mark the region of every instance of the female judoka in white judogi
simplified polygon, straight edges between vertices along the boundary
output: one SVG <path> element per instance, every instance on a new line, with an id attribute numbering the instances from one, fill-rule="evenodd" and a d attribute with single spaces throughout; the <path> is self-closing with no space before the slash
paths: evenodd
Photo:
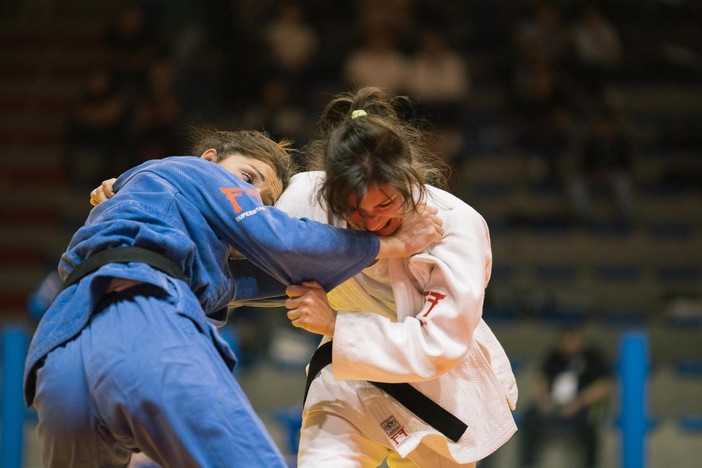
<path id="1" fill-rule="evenodd" d="M 329 305 L 337 311 L 333 340 L 333 364 L 325 367 L 312 382 L 306 398 L 297 466 L 347 466 L 343 460 L 352 462 L 352 466 L 375 466 L 387 456 L 390 466 L 415 466 L 430 467 L 472 465 L 504 444 L 517 431 L 511 412 L 516 406 L 517 387 L 507 356 L 489 327 L 481 318 L 484 294 L 490 275 L 492 257 L 488 229 L 482 217 L 470 206 L 445 191 L 427 186 L 427 202 L 439 209 L 445 233 L 442 241 L 421 253 L 409 258 L 381 260 L 328 293 Z M 468 426 L 458 440 L 454 442 L 369 381 L 407 382 Z M 297 174 L 276 205 L 292 215 L 345 225 L 343 221 L 330 219 L 327 213 L 316 201 L 315 188 L 324 175 L 320 172 Z"/>
<path id="2" fill-rule="evenodd" d="M 436 165 L 431 163 L 424 134 L 400 118 L 400 101 L 375 88 L 365 88 L 335 97 L 323 111 L 320 121 L 321 136 L 305 150 L 313 168 L 325 171 L 298 175 L 277 203 L 279 207 L 296 217 L 306 217 L 386 236 L 398 230 L 422 201 L 439 209 L 445 233 L 441 241 L 413 257 L 378 262 L 327 293 L 318 284 L 306 283 L 287 287 L 288 317 L 293 325 L 326 336 L 310 362 L 298 460 L 298 467 L 377 467 L 385 458 L 391 467 L 417 465 L 421 467 L 472 466 L 506 442 L 516 430 L 512 414 L 518 396 L 515 380 L 506 353 L 481 317 L 485 290 L 490 277 L 492 258 L 488 228 L 482 217 L 466 203 L 446 192 L 426 184 L 442 180 Z"/>

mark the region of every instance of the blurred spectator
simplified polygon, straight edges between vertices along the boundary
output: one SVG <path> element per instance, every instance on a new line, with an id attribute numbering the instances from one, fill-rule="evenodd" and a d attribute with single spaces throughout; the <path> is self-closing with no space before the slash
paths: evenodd
<path id="1" fill-rule="evenodd" d="M 562 178 L 562 159 L 570 143 L 570 134 L 572 129 L 573 99 L 572 94 L 551 65 L 543 63 L 533 67 L 528 82 L 524 82 L 514 97 L 514 108 L 516 120 L 516 133 L 518 146 L 529 157 L 529 175 L 534 183 L 553 186 L 560 185 Z"/>
<path id="2" fill-rule="evenodd" d="M 85 88 L 68 119 L 64 137 L 64 162 L 69 178 L 73 184 L 80 186 L 93 187 L 95 182 L 122 172 L 128 165 L 128 161 L 120 161 L 126 133 L 131 117 L 131 104 L 122 88 L 117 86 L 115 76 L 110 68 L 100 68 L 90 73 Z"/>
<path id="3" fill-rule="evenodd" d="M 302 4 L 294 1 L 286 1 L 279 8 L 277 17 L 265 25 L 263 29 L 264 41 L 268 48 L 273 68 L 272 72 L 287 78 L 295 87 L 304 86 L 309 83 L 309 76 L 318 47 L 318 37 L 316 31 L 306 22 Z"/>
<path id="4" fill-rule="evenodd" d="M 436 28 L 426 27 L 419 33 L 417 51 L 411 56 L 408 63 L 406 89 L 408 94 L 416 101 L 418 110 L 433 125 L 436 136 L 434 152 L 451 165 L 456 163 L 464 147 L 464 122 L 466 117 L 465 112 L 471 87 L 468 65 L 465 59 L 450 47 L 442 33 Z M 457 183 L 454 176 L 450 183 L 451 189 Z M 457 176 L 458 171 L 452 171 L 452 175 Z"/>
<path id="5" fill-rule="evenodd" d="M 86 89 L 69 117 L 64 137 L 64 150 L 66 167 L 73 183 L 90 187 L 97 181 L 120 173 L 127 168 L 142 161 L 178 153 L 180 146 L 177 128 L 181 110 L 174 88 L 174 72 L 169 50 L 162 40 L 161 5 L 159 0 L 129 1 L 122 5 L 109 23 L 101 39 L 106 51 L 106 65 L 91 72 L 85 85 Z"/>
<path id="6" fill-rule="evenodd" d="M 423 107 L 428 111 L 430 117 L 455 121 L 462 117 L 461 112 L 471 89 L 470 79 L 467 61 L 447 44 L 446 39 L 438 29 L 432 28 L 425 28 L 420 33 L 418 39 L 418 48 L 409 61 L 407 76 L 407 92 Z"/>
<path id="7" fill-rule="evenodd" d="M 582 449 L 583 466 L 589 468 L 596 467 L 599 449 L 599 434 L 607 409 L 607 403 L 613 388 L 611 372 L 608 360 L 599 350 L 587 344 L 581 329 L 569 327 L 561 332 L 557 346 L 547 353 L 542 363 L 539 375 L 535 383 L 532 405 L 527 408 L 521 420 L 519 435 L 520 445 L 520 467 L 527 468 L 534 466 L 546 442 L 553 439 L 548 436 L 565 431 L 576 439 Z"/>
<path id="8" fill-rule="evenodd" d="M 541 0 L 534 5 L 528 17 L 519 21 L 516 26 L 514 38 L 514 48 L 516 63 L 517 83 L 522 74 L 529 74 L 530 70 L 536 66 L 549 65 L 556 70 L 560 69 L 567 57 L 569 40 L 567 27 L 562 18 L 559 6 L 552 2 L 545 0 Z"/>
<path id="9" fill-rule="evenodd" d="M 259 98 L 248 108 L 244 114 L 242 123 L 244 127 L 258 130 L 265 130 L 274 140 L 291 139 L 298 149 L 310 135 L 312 125 L 306 118 L 304 110 L 292 101 L 290 87 L 286 81 L 278 77 L 272 77 L 262 84 Z"/>
<path id="10" fill-rule="evenodd" d="M 108 59 L 113 67 L 117 84 L 126 91 L 137 89 L 145 85 L 148 66 L 157 48 L 158 38 L 158 23 L 155 18 L 146 7 L 149 2 L 128 1 L 122 8 L 109 26 L 104 35 L 103 42 L 108 52 Z"/>
<path id="11" fill-rule="evenodd" d="M 618 30 L 596 5 L 588 4 L 582 10 L 571 29 L 571 36 L 575 58 L 575 71 L 578 82 L 582 82 L 586 89 L 591 93 L 599 94 L 603 87 L 611 83 L 621 69 L 623 57 L 621 40 Z"/>
<path id="12" fill-rule="evenodd" d="M 358 25 L 363 31 L 376 30 L 381 30 L 386 32 L 394 44 L 399 45 L 409 42 L 415 33 L 413 9 L 415 2 L 414 0 L 386 0 L 382 1 L 372 0 L 360 0 L 358 3 Z"/>
<path id="13" fill-rule="evenodd" d="M 516 22 L 513 39 L 512 88 L 517 140 L 519 147 L 529 158 L 529 175 L 533 182 L 552 186 L 560 184 L 560 160 L 567 147 L 573 102 L 571 89 L 565 78 L 564 69 L 568 48 L 568 30 L 558 5 L 549 1 L 539 1 L 532 6 L 527 17 Z"/>
<path id="14" fill-rule="evenodd" d="M 182 154 L 185 148 L 185 144 L 181 124 L 181 107 L 174 89 L 172 60 L 166 55 L 162 53 L 148 64 L 146 88 L 140 90 L 135 100 L 133 117 L 130 130 L 130 141 L 133 146 L 127 154 L 134 155 L 130 165 L 135 165 L 150 159 L 160 158 L 175 154 Z"/>
<path id="15" fill-rule="evenodd" d="M 343 72 L 345 85 L 353 89 L 369 86 L 381 87 L 391 94 L 396 94 L 404 92 L 406 86 L 407 72 L 407 61 L 400 49 L 396 46 L 390 33 L 383 29 L 367 29 L 363 39 L 364 43 L 361 47 L 353 51 L 346 59 Z"/>
<path id="16" fill-rule="evenodd" d="M 613 197 L 616 207 L 618 220 L 628 224 L 633 218 L 633 169 L 632 150 L 629 139 L 613 111 L 609 109 L 601 109 L 595 116 L 591 129 L 577 155 L 575 171 L 571 187 L 571 193 L 575 210 L 579 220 L 589 224 L 597 221 L 594 202 L 596 196 L 604 193 Z"/>
<path id="17" fill-rule="evenodd" d="M 197 126 L 201 125 L 203 121 L 216 121 L 231 110 L 233 97 L 230 93 L 237 92 L 244 96 L 250 96 L 252 84 L 256 82 L 254 77 L 256 69 L 241 51 L 245 51 L 256 57 L 256 63 L 260 62 L 261 53 L 253 44 L 249 31 L 245 31 L 241 24 L 234 24 L 233 12 L 234 2 L 227 0 L 210 0 L 203 2 L 195 0 L 180 0 L 176 2 L 166 2 L 172 11 L 171 16 L 181 17 L 171 20 L 171 30 L 169 36 L 173 39 L 169 46 L 172 63 L 174 88 L 180 104 Z"/>

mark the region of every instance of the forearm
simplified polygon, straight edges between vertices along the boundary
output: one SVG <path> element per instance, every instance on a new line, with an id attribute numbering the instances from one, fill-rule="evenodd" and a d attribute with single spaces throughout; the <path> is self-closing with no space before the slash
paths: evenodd
<path id="1" fill-rule="evenodd" d="M 395 258 L 400 257 L 407 256 L 406 250 L 406 246 L 398 239 L 394 237 L 380 237 L 380 246 L 376 257 L 377 259 L 386 258 Z"/>
<path id="2" fill-rule="evenodd" d="M 608 397 L 611 391 L 612 383 L 607 377 L 596 381 L 582 390 L 577 398 L 578 402 L 581 407 L 587 407 L 602 401 Z"/>

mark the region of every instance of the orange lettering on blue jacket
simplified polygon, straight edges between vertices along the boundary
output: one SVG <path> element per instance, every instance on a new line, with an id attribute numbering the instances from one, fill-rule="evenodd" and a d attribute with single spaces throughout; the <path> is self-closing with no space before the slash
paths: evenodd
<path id="1" fill-rule="evenodd" d="M 236 214 L 242 212 L 242 208 L 237 200 L 240 196 L 245 195 L 256 197 L 260 202 L 261 200 L 259 192 L 255 189 L 246 189 L 239 187 L 233 187 L 229 188 L 220 188 L 220 191 L 225 194 L 225 195 L 232 205 Z"/>

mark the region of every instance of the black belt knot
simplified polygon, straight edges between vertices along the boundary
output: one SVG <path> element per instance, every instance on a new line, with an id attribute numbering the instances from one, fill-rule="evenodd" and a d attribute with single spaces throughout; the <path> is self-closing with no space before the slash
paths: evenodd
<path id="1" fill-rule="evenodd" d="M 383 390 L 416 415 L 452 441 L 457 442 L 469 427 L 462 421 L 451 413 L 407 383 L 390 383 L 369 381 L 369 383 Z M 332 340 L 318 347 L 313 356 L 309 366 L 303 404 L 306 400 L 308 392 L 312 382 L 323 368 L 332 362 Z"/>

